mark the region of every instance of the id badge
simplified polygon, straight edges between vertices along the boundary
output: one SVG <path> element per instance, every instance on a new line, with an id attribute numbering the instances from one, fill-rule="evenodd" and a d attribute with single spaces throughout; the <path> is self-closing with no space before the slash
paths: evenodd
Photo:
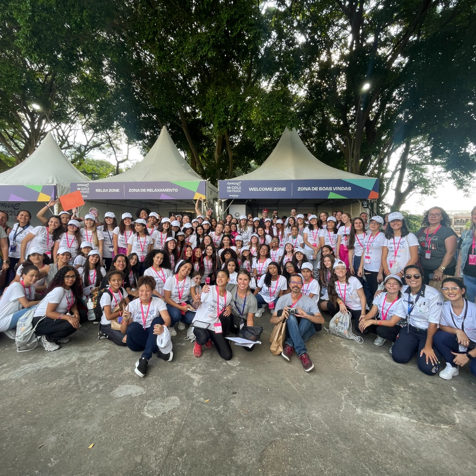
<path id="1" fill-rule="evenodd" d="M 474 254 L 470 254 L 468 260 L 468 264 L 471 265 L 476 265 L 476 255 Z"/>
<path id="2" fill-rule="evenodd" d="M 369 256 L 364 256 L 364 263 L 367 264 L 371 264 L 371 257 Z"/>
<path id="3" fill-rule="evenodd" d="M 425 253 L 425 259 L 431 259 L 431 250 L 426 250 Z"/>
<path id="4" fill-rule="evenodd" d="M 220 323 L 215 323 L 214 326 L 214 332 L 217 334 L 222 333 L 222 324 Z"/>
<path id="5" fill-rule="evenodd" d="M 139 259 L 140 262 L 143 262 L 145 260 L 145 256 L 140 256 Z"/>
<path id="6" fill-rule="evenodd" d="M 114 251 L 114 247 L 113 246 L 109 246 L 108 248 L 110 253 L 112 253 Z"/>
<path id="7" fill-rule="evenodd" d="M 459 352 L 465 353 L 469 350 L 468 349 L 467 347 L 460 344 L 459 345 Z"/>
<path id="8" fill-rule="evenodd" d="M 390 269 L 393 271 L 394 267 L 396 270 L 397 265 L 397 261 L 395 260 L 391 260 L 389 264 Z"/>
<path id="9" fill-rule="evenodd" d="M 17 249 L 17 247 L 16 243 L 12 243 L 10 246 L 10 252 L 15 253 Z"/>
<path id="10" fill-rule="evenodd" d="M 48 256 L 47 257 L 51 258 L 52 256 L 52 255 L 51 251 L 47 251 L 44 253 Z"/>
<path id="11" fill-rule="evenodd" d="M 275 303 L 272 301 L 268 304 L 269 310 L 273 310 L 275 307 Z"/>

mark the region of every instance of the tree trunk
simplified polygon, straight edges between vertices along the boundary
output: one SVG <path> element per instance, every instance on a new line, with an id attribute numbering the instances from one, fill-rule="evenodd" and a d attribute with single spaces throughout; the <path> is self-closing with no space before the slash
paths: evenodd
<path id="1" fill-rule="evenodd" d="M 204 171 L 197 151 L 195 147 L 190 133 L 188 129 L 185 113 L 182 108 L 179 112 L 180 117 L 183 131 L 184 131 L 190 150 L 192 156 L 191 165 L 192 167 L 198 174 L 203 176 Z"/>
<path id="2" fill-rule="evenodd" d="M 227 178 L 232 178 L 233 174 L 234 165 L 233 156 L 233 151 L 232 151 L 229 139 L 229 134 L 227 129 L 225 132 L 226 145 L 228 154 L 229 162 Z"/>
<path id="3" fill-rule="evenodd" d="M 216 144 L 214 158 L 215 158 L 216 172 L 216 178 L 217 182 L 219 181 L 221 176 L 219 163 L 221 154 L 223 150 L 223 138 L 224 138 L 223 134 L 219 134 L 216 139 Z"/>

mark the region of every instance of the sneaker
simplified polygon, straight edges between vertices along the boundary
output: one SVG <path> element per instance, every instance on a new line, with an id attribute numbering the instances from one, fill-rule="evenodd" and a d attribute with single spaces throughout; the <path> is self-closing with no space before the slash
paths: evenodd
<path id="1" fill-rule="evenodd" d="M 93 325 L 99 325 L 100 323 L 100 321 L 93 321 Z"/>
<path id="2" fill-rule="evenodd" d="M 178 324 L 178 330 L 181 331 L 185 330 L 186 328 L 185 323 L 184 323 L 180 321 Z"/>
<path id="3" fill-rule="evenodd" d="M 159 349 L 156 354 L 158 358 L 159 358 L 167 362 L 171 362 L 173 359 L 173 351 L 167 354 L 162 353 Z"/>
<path id="4" fill-rule="evenodd" d="M 289 362 L 290 361 L 292 356 L 294 353 L 294 348 L 287 344 L 284 344 L 283 351 L 281 352 L 281 356 L 286 360 Z"/>
<path id="5" fill-rule="evenodd" d="M 374 344 L 374 345 L 378 346 L 382 346 L 386 341 L 387 340 L 379 336 L 375 339 Z"/>
<path id="6" fill-rule="evenodd" d="M 213 344 L 212 343 L 211 339 L 209 339 L 205 345 L 205 347 L 209 350 L 211 349 Z"/>
<path id="7" fill-rule="evenodd" d="M 71 339 L 66 337 L 61 339 L 60 339 L 56 341 L 54 341 L 58 344 L 65 344 L 69 342 L 70 342 Z"/>
<path id="8" fill-rule="evenodd" d="M 201 357 L 202 353 L 202 346 L 195 342 L 193 352 L 194 356 L 198 358 Z"/>
<path id="9" fill-rule="evenodd" d="M 11 329 L 4 332 L 4 334 L 9 338 L 13 340 L 15 340 L 16 336 L 16 329 Z"/>
<path id="10" fill-rule="evenodd" d="M 43 335 L 40 340 L 40 344 L 44 347 L 45 351 L 52 352 L 57 350 L 60 349 L 61 346 L 53 342 L 49 342 L 46 338 L 47 337 Z"/>
<path id="11" fill-rule="evenodd" d="M 140 358 L 136 363 L 135 366 L 135 370 L 134 370 L 137 375 L 142 378 L 146 376 L 148 363 L 148 360 L 144 358 Z"/>
<path id="12" fill-rule="evenodd" d="M 389 350 L 389 354 L 392 355 L 393 349 L 394 344 L 392 344 Z"/>
<path id="13" fill-rule="evenodd" d="M 260 307 L 256 313 L 255 312 L 255 317 L 258 318 L 260 318 L 263 314 L 265 309 L 264 308 L 263 306 L 261 309 Z"/>
<path id="14" fill-rule="evenodd" d="M 103 333 L 105 332 L 99 331 L 98 334 L 98 338 L 99 340 L 103 339 L 107 339 L 108 338 L 107 334 Z"/>
<path id="15" fill-rule="evenodd" d="M 458 367 L 454 367 L 447 363 L 447 365 L 445 369 L 439 373 L 439 376 L 443 379 L 447 380 L 451 380 L 454 377 L 459 375 L 459 369 Z"/>
<path id="16" fill-rule="evenodd" d="M 177 335 L 177 332 L 173 326 L 171 326 L 170 325 L 169 330 L 171 337 L 173 337 Z"/>
<path id="17" fill-rule="evenodd" d="M 307 353 L 305 353 L 299 356 L 299 357 L 303 366 L 304 370 L 307 372 L 311 371 L 314 367 L 314 365 L 311 360 Z"/>

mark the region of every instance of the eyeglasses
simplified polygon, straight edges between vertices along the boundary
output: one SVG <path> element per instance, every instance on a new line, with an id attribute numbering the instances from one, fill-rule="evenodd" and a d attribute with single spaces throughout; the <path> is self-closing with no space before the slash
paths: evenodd
<path id="1" fill-rule="evenodd" d="M 302 283 L 300 280 L 299 282 L 295 281 L 290 281 L 290 284 L 298 285 L 302 285 Z"/>
<path id="2" fill-rule="evenodd" d="M 453 287 L 442 287 L 441 290 L 445 292 L 452 291 L 456 291 L 462 288 L 459 288 L 461 287 L 455 286 Z"/>
<path id="3" fill-rule="evenodd" d="M 440 217 L 443 215 L 440 213 L 432 213 L 434 214 L 430 214 L 427 216 L 432 217 Z"/>
<path id="4" fill-rule="evenodd" d="M 413 277 L 415 279 L 419 279 L 421 278 L 421 274 L 416 274 L 410 275 L 412 274 L 406 274 L 405 277 L 405 279 L 411 279 Z"/>
<path id="5" fill-rule="evenodd" d="M 76 275 L 65 275 L 64 279 L 76 279 Z"/>

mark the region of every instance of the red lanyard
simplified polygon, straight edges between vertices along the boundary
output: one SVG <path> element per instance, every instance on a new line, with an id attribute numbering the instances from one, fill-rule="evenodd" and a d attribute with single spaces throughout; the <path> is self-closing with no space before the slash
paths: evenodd
<path id="1" fill-rule="evenodd" d="M 337 281 L 339 288 L 340 295 L 344 303 L 345 303 L 346 299 L 346 296 L 347 282 L 344 287 L 344 292 L 342 296 L 341 284 L 340 286 L 340 281 Z"/>
<path id="2" fill-rule="evenodd" d="M 166 279 L 166 277 L 164 272 L 162 268 L 160 270 L 161 275 L 159 275 L 159 273 L 155 270 L 156 269 L 152 267 L 153 270 L 161 280 L 165 283 Z"/>
<path id="3" fill-rule="evenodd" d="M 127 233 L 127 232 L 125 229 L 124 234 L 126 245 L 128 244 L 128 241 L 132 234 L 132 230 L 130 231 L 129 236 L 128 238 Z"/>
<path id="4" fill-rule="evenodd" d="M 472 250 L 472 253 L 474 256 L 476 244 L 475 235 L 473 232 Z"/>
<path id="5" fill-rule="evenodd" d="M 386 320 L 390 309 L 393 305 L 399 298 L 397 295 L 397 297 L 390 305 L 387 309 L 386 313 L 385 311 L 385 307 L 386 299 L 387 295 L 385 295 L 383 304 L 382 309 L 382 320 Z"/>
<path id="6" fill-rule="evenodd" d="M 369 252 L 370 247 L 375 240 L 379 234 L 381 232 L 379 232 L 375 235 L 370 235 L 369 238 L 366 249 L 367 255 Z M 374 239 L 371 239 L 372 238 Z"/>
<path id="7" fill-rule="evenodd" d="M 74 297 L 72 297 L 71 302 L 68 295 L 68 290 L 66 290 L 65 299 L 66 297 L 67 305 L 67 309 L 68 313 L 74 303 Z"/>
<path id="8" fill-rule="evenodd" d="M 311 283 L 312 283 L 313 279 L 310 279 L 312 280 L 308 283 L 306 288 L 304 290 L 304 284 L 303 287 L 303 294 L 308 295 L 308 291 Z"/>
<path id="9" fill-rule="evenodd" d="M 278 278 L 276 281 L 276 283 L 275 288 L 273 292 L 271 292 L 271 287 L 270 285 L 269 290 L 270 298 L 273 299 L 273 297 L 276 293 L 279 281 L 279 275 Z"/>
<path id="10" fill-rule="evenodd" d="M 222 311 L 223 312 L 225 310 L 227 302 L 227 295 L 225 290 L 224 303 L 223 309 L 222 307 L 220 312 L 220 296 L 218 286 L 215 286 L 217 295 L 217 319 L 220 315 Z"/>
<path id="11" fill-rule="evenodd" d="M 439 225 L 435 231 L 433 233 L 430 239 L 429 238 L 429 226 L 426 233 L 426 245 L 427 249 L 430 249 L 431 243 L 431 242 L 433 238 L 441 227 L 441 225 Z M 474 238 L 473 237 L 473 242 L 474 242 Z M 474 244 L 473 243 L 473 248 L 474 246 Z"/>
<path id="12" fill-rule="evenodd" d="M 140 303 L 143 326 L 144 330 L 146 328 L 147 316 L 148 318 L 149 311 L 151 304 L 152 300 L 151 300 L 148 305 L 146 313 L 144 317 L 144 313 L 142 303 Z"/>
<path id="13" fill-rule="evenodd" d="M 293 302 L 292 305 L 288 306 L 291 308 L 295 308 L 294 307 L 301 298 L 302 297 L 302 293 L 301 293 L 296 301 Z"/>
<path id="14" fill-rule="evenodd" d="M 395 238 L 393 238 L 394 252 L 394 261 L 396 261 L 396 258 L 400 244 L 402 238 L 401 235 L 398 243 L 398 245 L 395 250 Z"/>
<path id="15" fill-rule="evenodd" d="M 31 284 L 28 288 L 28 292 L 24 284 L 24 282 L 22 279 L 20 282 L 24 290 L 26 299 L 29 300 L 32 295 L 31 290 Z"/>
<path id="16" fill-rule="evenodd" d="M 177 290 L 179 301 L 181 300 L 184 292 L 186 278 L 183 279 L 183 283 L 181 293 L 180 291 L 179 282 L 177 276 L 177 275 L 175 276 L 176 282 Z"/>
<path id="17" fill-rule="evenodd" d="M 70 250 L 76 238 L 73 234 L 73 238 L 70 244 L 70 241 L 69 243 L 68 237 L 68 233 L 66 233 L 66 236 L 67 246 Z"/>

